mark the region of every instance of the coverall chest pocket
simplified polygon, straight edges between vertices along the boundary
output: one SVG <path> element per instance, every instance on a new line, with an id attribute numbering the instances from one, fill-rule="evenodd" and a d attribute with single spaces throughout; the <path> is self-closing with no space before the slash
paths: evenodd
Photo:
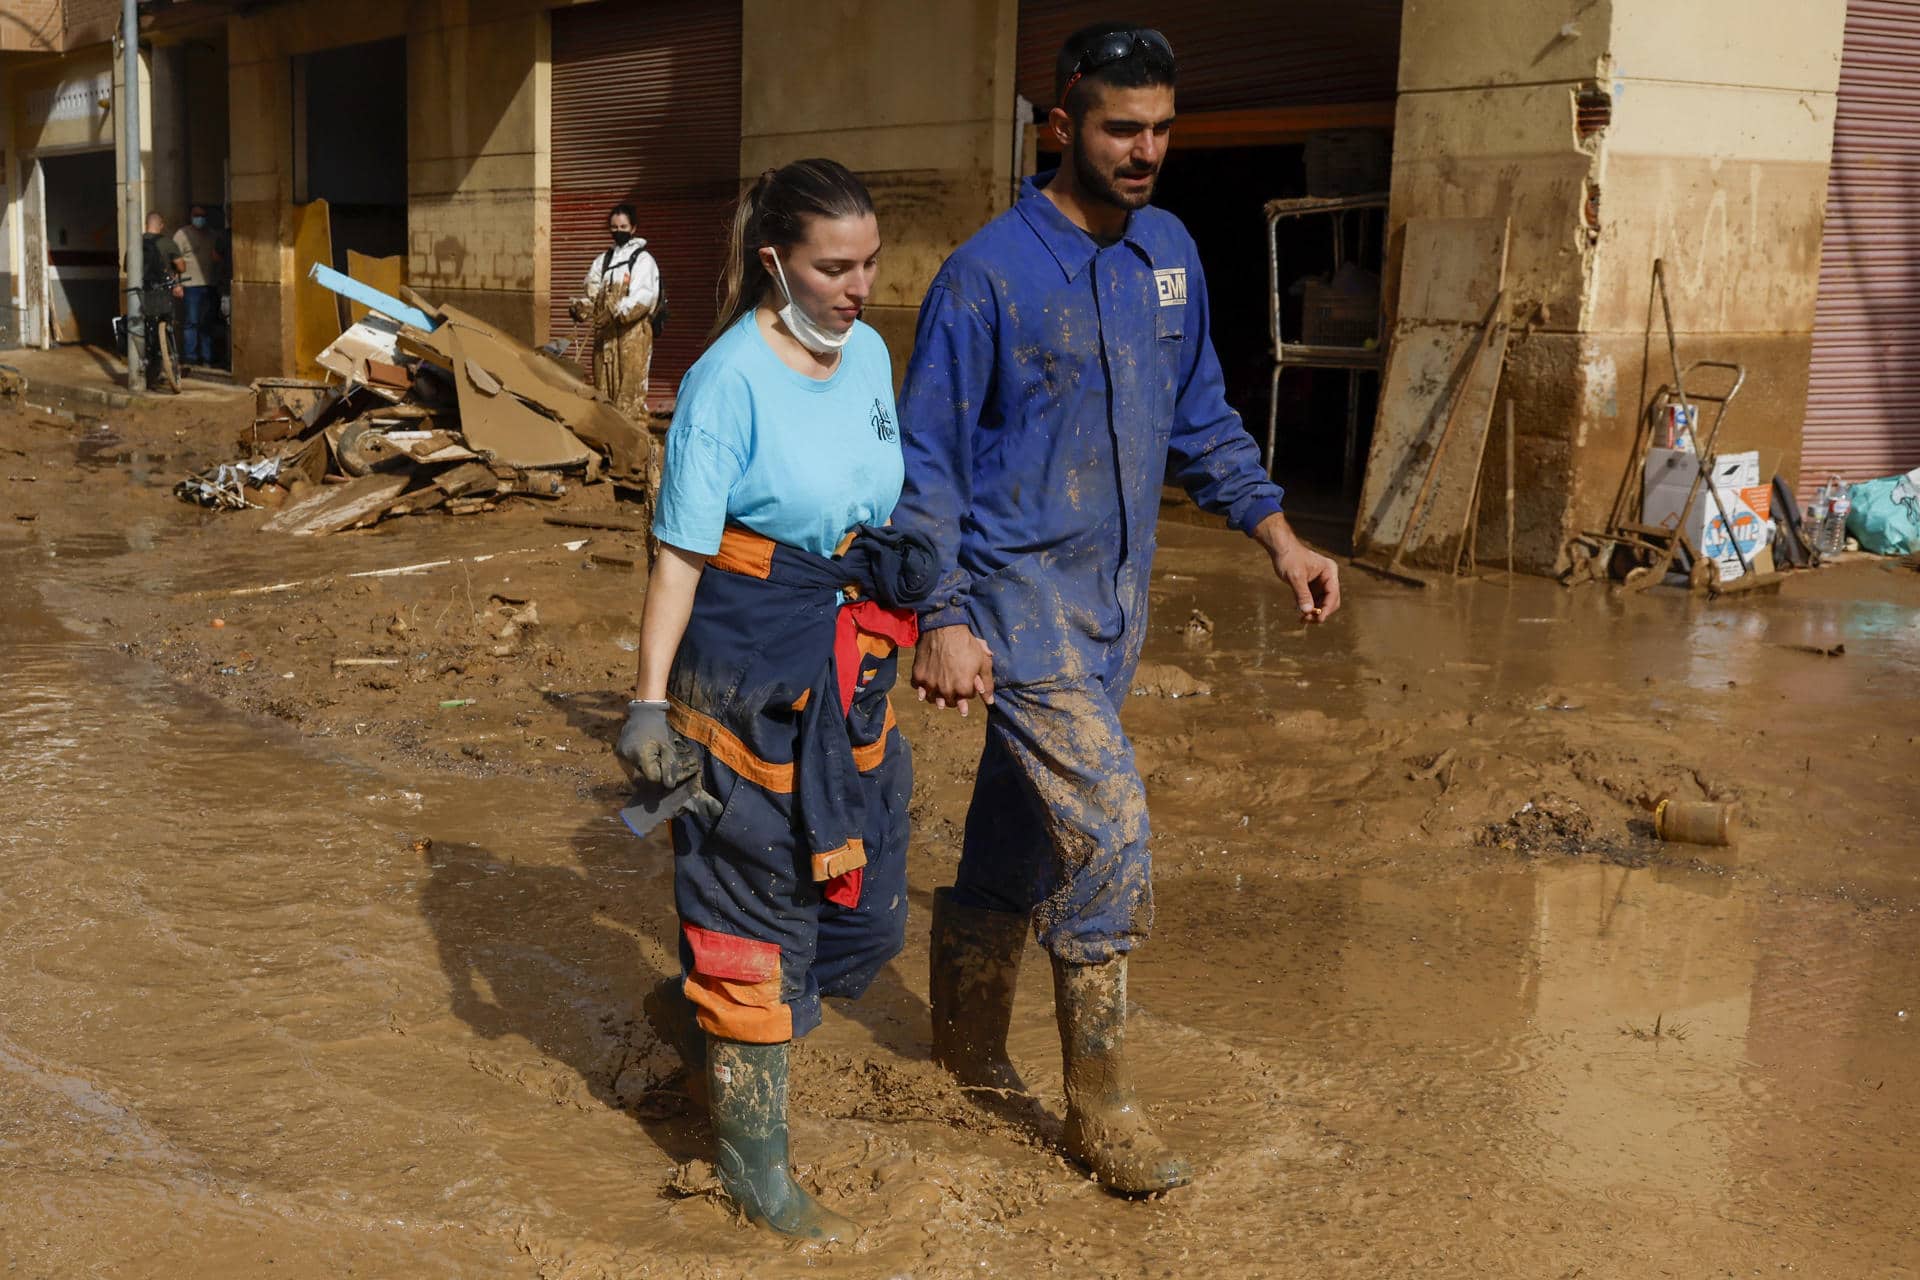
<path id="1" fill-rule="evenodd" d="M 1164 388 L 1170 396 L 1177 393 L 1180 364 L 1184 348 L 1186 309 L 1185 305 L 1163 306 L 1156 310 L 1156 344 L 1159 370 Z"/>

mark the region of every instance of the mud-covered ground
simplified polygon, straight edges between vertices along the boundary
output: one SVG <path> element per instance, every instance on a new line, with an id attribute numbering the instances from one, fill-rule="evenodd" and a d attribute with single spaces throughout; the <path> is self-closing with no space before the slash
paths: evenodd
<path id="1" fill-rule="evenodd" d="M 1145 1089 L 1163 1126 L 1196 1157 L 1197 1185 L 1153 1203 L 1111 1199 L 1051 1154 L 1047 1131 L 972 1110 L 927 1066 L 923 920 L 953 865 L 980 724 L 896 697 L 918 771 L 910 947 L 862 1002 L 837 1006 L 796 1056 L 796 1158 L 813 1186 L 871 1228 L 859 1245 L 814 1257 L 733 1225 L 703 1190 L 704 1127 L 667 1086 L 673 1062 L 637 1017 L 640 994 L 673 963 L 669 849 L 629 838 L 612 815 L 624 792 L 608 751 L 632 677 L 644 554 L 629 534 L 552 526 L 532 504 L 299 541 L 255 532 L 265 515 L 203 513 L 169 493 L 186 469 L 225 457 L 247 401 L 223 421 L 199 405 L 72 422 L 0 407 L 0 797 L 12 819 L 0 847 L 0 1254 L 18 1275 L 627 1275 L 1122 1276 L 1920 1274 L 1920 1244 L 1903 1192 L 1920 1168 L 1913 1007 L 1920 1002 L 1919 574 L 1895 564 L 1852 563 L 1791 581 L 1778 599 L 1716 605 L 1496 578 L 1422 594 L 1349 572 L 1337 622 L 1305 631 L 1242 539 L 1204 526 L 1164 523 L 1151 642 L 1128 718 L 1154 809 L 1158 922 L 1132 982 Z M 1743 825 L 1732 849 L 1660 844 L 1648 809 L 1659 795 L 1736 801 Z M 1031 953 L 1014 1054 L 1057 1116 L 1059 1071 L 1043 962 Z M 573 513 L 613 510 L 604 486 L 563 500 Z"/>

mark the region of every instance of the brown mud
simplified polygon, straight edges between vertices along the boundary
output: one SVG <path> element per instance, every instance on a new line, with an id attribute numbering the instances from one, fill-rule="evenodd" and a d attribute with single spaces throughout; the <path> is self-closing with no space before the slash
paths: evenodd
<path id="1" fill-rule="evenodd" d="M 364 533 L 301 541 L 254 533 L 263 513 L 217 516 L 176 502 L 171 482 L 224 452 L 234 430 L 199 407 L 76 424 L 0 407 L 0 803 L 0 1256 L 13 1276 L 803 1276 L 1487 1276 L 1920 1276 L 1920 1236 L 1906 1190 L 1920 1173 L 1920 787 L 1920 574 L 1857 564 L 1790 581 L 1780 598 L 1717 606 L 1494 580 L 1420 595 L 1351 574 L 1336 623 L 1306 631 L 1240 539 L 1169 524 L 1154 585 L 1153 679 L 1127 707 L 1155 827 L 1157 932 L 1130 965 L 1136 1075 L 1158 1129 L 1194 1160 L 1196 1184 L 1157 1201 L 1115 1200 L 1054 1154 L 1062 1086 L 1046 961 L 1029 948 L 1010 1049 L 1052 1117 L 1037 1130 L 973 1107 L 927 1060 L 926 927 L 933 887 L 950 882 L 980 723 L 896 698 L 918 765 L 910 944 L 863 1001 L 833 1007 L 794 1057 L 794 1146 L 804 1183 L 871 1229 L 858 1244 L 810 1255 L 731 1223 L 700 1176 L 707 1132 L 669 1086 L 677 1058 L 647 1030 L 639 1003 L 674 961 L 669 849 L 629 838 L 613 813 L 624 792 L 608 752 L 631 677 L 640 588 L 626 536 L 545 526 L 537 509 L 392 521 Z M 1659 844 L 1650 807 L 1664 793 L 1739 804 L 1740 838 L 1728 849 Z M 218 594 L 316 577 L 332 583 L 255 596 Z M 418 574 L 352 579 L 341 575 L 446 560 Z"/>

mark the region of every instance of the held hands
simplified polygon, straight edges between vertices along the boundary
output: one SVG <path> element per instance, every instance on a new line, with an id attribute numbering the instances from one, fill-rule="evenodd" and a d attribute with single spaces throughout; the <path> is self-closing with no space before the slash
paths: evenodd
<path id="1" fill-rule="evenodd" d="M 678 734 L 667 721 L 667 702 L 636 700 L 629 703 L 629 715 L 616 746 L 616 756 L 630 773 L 668 790 L 699 776 L 701 762 L 699 749 Z M 686 809 L 710 821 L 718 817 L 722 807 L 717 799 L 697 785 L 687 801 Z"/>
<path id="2" fill-rule="evenodd" d="M 1340 591 L 1337 565 L 1328 557 L 1312 549 L 1294 535 L 1283 516 L 1275 514 L 1262 521 L 1253 535 L 1269 553 L 1276 576 L 1293 591 L 1302 620 L 1308 623 L 1324 623 L 1339 609 Z"/>
<path id="3" fill-rule="evenodd" d="M 987 645 L 964 626 L 951 625 L 923 632 L 915 651 L 912 681 L 921 702 L 931 697 L 937 707 L 957 706 L 962 716 L 968 715 L 970 699 L 977 696 L 988 706 L 993 704 L 993 660 Z"/>

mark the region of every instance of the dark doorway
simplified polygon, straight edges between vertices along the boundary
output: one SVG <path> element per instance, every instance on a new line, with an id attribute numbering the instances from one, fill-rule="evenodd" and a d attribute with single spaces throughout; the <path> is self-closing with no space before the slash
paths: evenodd
<path id="1" fill-rule="evenodd" d="M 47 300 L 53 342 L 111 345 L 114 318 L 119 312 L 118 213 L 114 151 L 107 149 L 76 154 L 43 155 L 38 159 L 44 185 L 44 231 L 47 262 Z"/>
<path id="2" fill-rule="evenodd" d="M 333 266 L 345 271 L 347 250 L 374 257 L 403 255 L 407 246 L 407 73 L 404 37 L 325 50 L 295 58 L 295 203 L 326 199 L 331 217 Z"/>

